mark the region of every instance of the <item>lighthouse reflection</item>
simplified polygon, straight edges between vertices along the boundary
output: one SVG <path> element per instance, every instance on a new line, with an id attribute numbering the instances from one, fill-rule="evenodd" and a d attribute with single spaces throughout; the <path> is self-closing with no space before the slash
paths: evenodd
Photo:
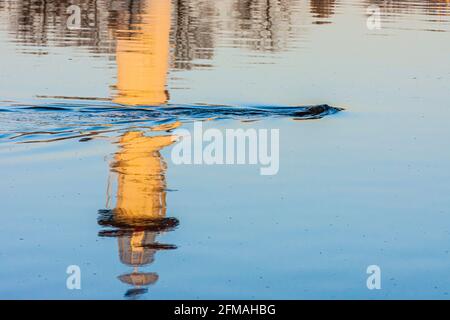
<path id="1" fill-rule="evenodd" d="M 166 217 L 166 186 L 165 175 L 166 165 L 160 153 L 161 149 L 170 145 L 174 141 L 172 135 L 146 136 L 144 132 L 128 132 L 119 139 L 119 151 L 114 155 L 114 160 L 111 164 L 111 170 L 117 178 L 116 206 L 112 209 L 99 210 L 98 224 L 104 227 L 99 233 L 101 237 L 116 237 L 118 241 L 119 256 L 122 263 L 134 269 L 130 272 L 123 274 L 118 277 L 120 281 L 133 287 L 126 292 L 125 297 L 134 297 L 147 291 L 147 286 L 155 283 L 158 279 L 158 275 L 153 272 L 140 272 L 139 268 L 150 264 L 154 261 L 156 253 L 161 250 L 175 249 L 175 245 L 158 243 L 157 238 L 159 234 L 172 230 L 179 224 L 177 218 Z"/>
<path id="2" fill-rule="evenodd" d="M 133 287 L 125 293 L 125 297 L 133 298 L 147 292 L 147 287 L 158 281 L 158 274 L 154 272 L 144 272 L 139 269 L 152 263 L 158 251 L 175 249 L 175 245 L 158 243 L 157 236 L 173 229 L 179 224 L 177 218 L 166 217 L 166 186 L 165 175 L 166 165 L 160 151 L 174 142 L 176 137 L 168 133 L 180 124 L 176 123 L 151 128 L 152 137 L 142 131 L 128 131 L 119 138 L 118 149 L 110 166 L 111 172 L 117 177 L 116 202 L 114 209 L 99 210 L 98 222 L 103 228 L 98 234 L 103 237 L 116 237 L 118 241 L 119 256 L 122 263 L 133 269 L 117 277 L 120 281 Z M 168 95 L 166 88 L 168 66 L 170 23 L 170 1 L 162 0 L 148 0 L 142 3 L 139 21 L 118 32 L 116 51 L 117 76 L 116 93 L 113 101 L 122 105 L 138 105 L 155 106 L 167 103 Z M 167 132 L 161 135 L 154 133 Z"/>
<path id="3" fill-rule="evenodd" d="M 142 105 L 151 106 L 160 105 L 166 103 L 168 99 L 168 93 L 166 90 L 167 76 L 169 65 L 169 50 L 171 19 L 171 2 L 166 0 L 148 0 L 141 3 L 142 6 L 138 21 L 116 31 L 117 39 L 116 49 L 117 81 L 116 88 L 117 92 L 113 102 L 124 105 Z"/>

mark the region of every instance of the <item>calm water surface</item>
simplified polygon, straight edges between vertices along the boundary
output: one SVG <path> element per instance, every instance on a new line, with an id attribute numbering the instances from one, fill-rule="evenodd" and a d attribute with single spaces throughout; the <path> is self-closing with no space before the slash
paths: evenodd
<path id="1" fill-rule="evenodd" d="M 82 19 L 79 28 L 67 28 L 69 1 L 0 1 L 0 190 L 1 197 L 0 256 L 0 298 L 135 299 L 258 298 L 262 299 L 357 298 L 449 298 L 450 288 L 450 125 L 450 2 L 443 0 L 411 1 L 319 0 L 205 0 L 79 1 Z M 175 128 L 193 129 L 193 120 L 204 120 L 204 128 L 280 129 L 280 170 L 276 176 L 260 176 L 258 166 L 176 165 L 170 160 Z M 66 289 L 66 267 L 78 264 L 82 273 L 82 290 Z M 374 263 L 382 269 L 382 290 L 368 290 L 366 268 Z M 379 5 L 381 29 L 369 30 L 367 7 Z M 319 112 L 304 106 L 325 105 Z"/>

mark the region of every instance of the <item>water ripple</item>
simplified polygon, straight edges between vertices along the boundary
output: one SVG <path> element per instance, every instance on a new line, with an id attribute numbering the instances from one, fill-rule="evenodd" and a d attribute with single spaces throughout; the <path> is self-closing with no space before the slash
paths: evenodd
<path id="1" fill-rule="evenodd" d="M 185 122 L 208 120 L 228 119 L 246 121 L 253 121 L 270 118 L 288 117 L 298 120 L 306 120 L 319 119 L 336 113 L 344 109 L 325 104 L 309 106 L 240 106 L 218 105 L 188 104 L 168 104 L 163 106 L 133 107 L 103 103 L 57 103 L 38 105 L 18 105 L 0 108 L 0 141 L 7 139 L 23 143 L 56 141 L 61 140 L 78 138 L 82 141 L 89 141 L 92 137 L 135 128 L 151 128 L 180 121 Z M 165 130 L 170 130 L 172 126 L 168 126 Z"/>

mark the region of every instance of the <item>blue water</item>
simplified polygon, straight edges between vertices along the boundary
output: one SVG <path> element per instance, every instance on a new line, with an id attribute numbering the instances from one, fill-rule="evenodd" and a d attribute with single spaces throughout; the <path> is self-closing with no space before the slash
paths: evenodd
<path id="1" fill-rule="evenodd" d="M 6 1 L 0 3 L 0 190 L 0 299 L 253 299 L 448 299 L 450 290 L 450 161 L 449 142 L 450 42 L 450 4 L 438 1 L 398 1 L 381 5 L 381 30 L 368 30 L 366 7 L 379 2 L 359 0 L 323 1 L 257 1 L 250 5 L 245 1 L 172 1 L 165 103 L 155 106 L 126 106 L 114 102 L 120 92 L 116 42 L 127 39 L 137 53 L 150 49 L 140 47 L 135 33 L 155 17 L 146 10 L 159 0 L 146 0 L 132 8 L 125 2 L 97 1 L 96 10 L 103 13 L 92 26 L 85 20 L 82 31 L 67 31 L 60 15 L 66 2 L 45 1 L 47 12 L 37 3 Z M 165 142 L 179 127 L 191 131 L 200 119 L 204 130 L 251 129 L 279 129 L 280 164 L 277 175 L 260 176 L 260 165 L 176 165 L 172 159 L 173 146 Z M 119 205 L 121 195 L 152 206 L 158 217 L 127 214 L 127 205 Z M 69 265 L 79 265 L 81 272 L 81 290 L 69 290 L 66 285 Z M 370 264 L 381 268 L 381 290 L 369 290 L 366 284 Z"/>

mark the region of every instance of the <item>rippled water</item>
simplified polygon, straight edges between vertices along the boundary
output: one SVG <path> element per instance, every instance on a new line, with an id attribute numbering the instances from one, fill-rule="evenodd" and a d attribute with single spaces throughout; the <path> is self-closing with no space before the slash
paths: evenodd
<path id="1" fill-rule="evenodd" d="M 0 183 L 2 223 L 0 229 L 0 298 L 142 298 L 146 299 L 175 298 L 449 298 L 450 189 L 449 115 L 450 69 L 450 5 L 449 1 L 293 0 L 208 0 L 78 1 L 81 11 L 80 25 L 69 24 L 72 1 L 1 0 L 0 5 Z M 193 129 L 193 122 L 201 119 L 205 129 L 279 129 L 280 169 L 276 176 L 260 176 L 257 166 L 175 165 L 171 159 L 175 128 Z M 382 269 L 382 290 L 366 289 L 366 267 L 375 264 Z M 82 273 L 82 290 L 67 290 L 67 266 L 78 265 Z M 379 12 L 379 29 L 369 28 Z"/>
<path id="2" fill-rule="evenodd" d="M 180 105 L 147 106 L 101 105 L 90 103 L 81 104 L 49 104 L 30 106 L 15 106 L 0 110 L 0 119 L 3 123 L 0 138 L 24 142 L 46 142 L 74 138 L 91 139 L 103 133 L 117 132 L 122 133 L 130 130 L 149 129 L 153 130 L 163 124 L 168 125 L 181 121 L 185 122 L 228 119 L 248 121 L 253 121 L 276 117 L 289 117 L 295 120 L 313 120 L 342 111 L 342 108 L 332 107 L 327 105 L 307 106 L 238 106 Z M 32 137 L 48 135 L 50 139 L 25 141 L 22 139 Z"/>

